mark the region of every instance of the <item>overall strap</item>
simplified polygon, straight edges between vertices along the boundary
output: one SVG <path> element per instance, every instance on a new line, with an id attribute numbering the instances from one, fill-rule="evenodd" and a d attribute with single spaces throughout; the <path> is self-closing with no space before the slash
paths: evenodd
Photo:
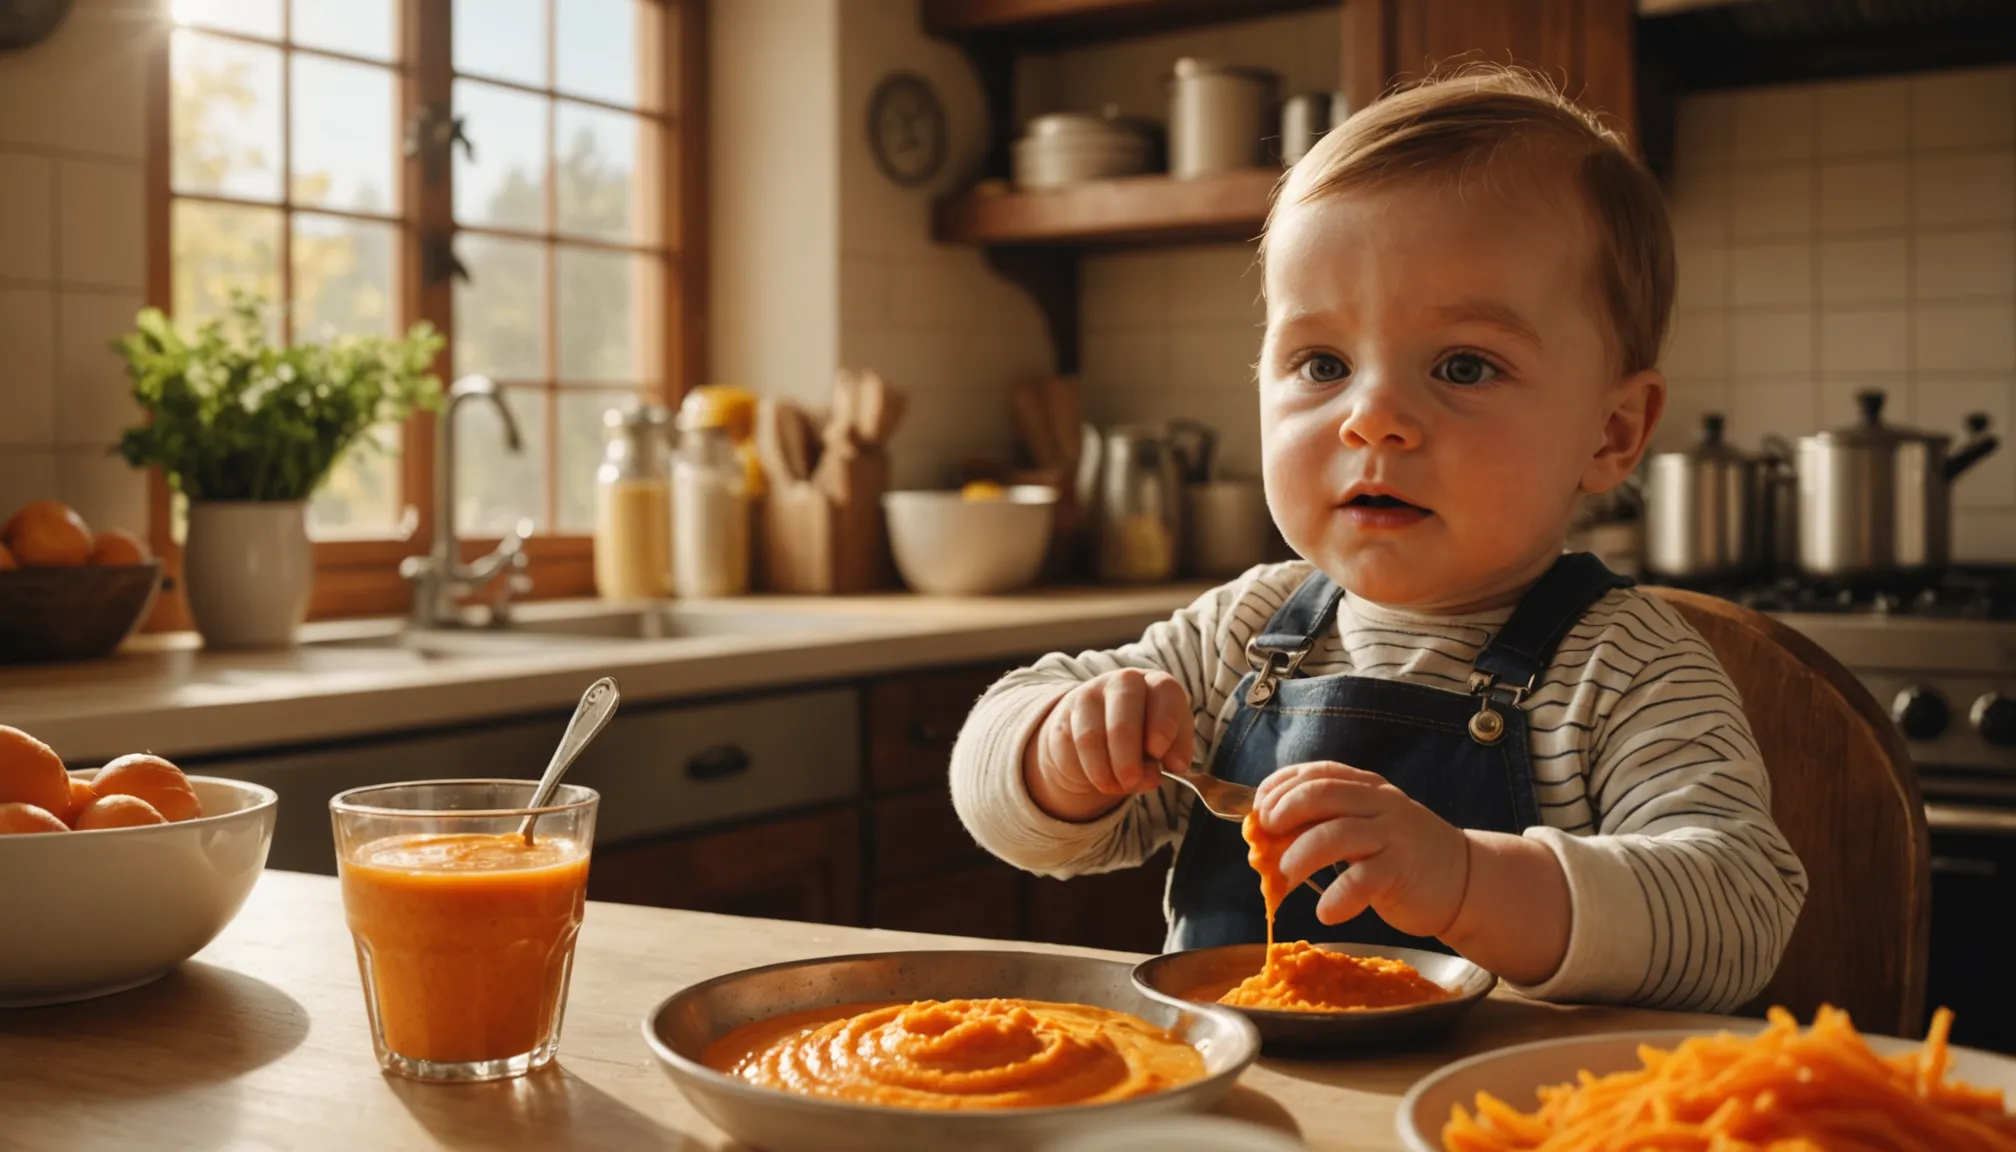
<path id="1" fill-rule="evenodd" d="M 1569 553 L 1561 555 L 1545 575 L 1525 593 L 1512 615 L 1474 661 L 1475 672 L 1489 679 L 1486 686 L 1503 685 L 1522 694 L 1536 683 L 1562 639 L 1596 601 L 1611 590 L 1631 586 L 1633 581 L 1608 569 L 1597 557 L 1588 553 Z"/>
<path id="2" fill-rule="evenodd" d="M 1313 572 L 1277 610 L 1258 635 L 1247 643 L 1247 658 L 1255 676 L 1246 696 L 1247 703 L 1260 708 L 1273 697 L 1278 679 L 1292 677 L 1322 634 L 1330 628 L 1344 589 L 1319 571 Z"/>

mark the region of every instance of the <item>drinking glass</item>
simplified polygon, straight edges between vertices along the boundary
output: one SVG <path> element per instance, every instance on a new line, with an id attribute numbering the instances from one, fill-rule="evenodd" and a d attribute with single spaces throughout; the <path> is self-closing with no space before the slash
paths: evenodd
<path id="1" fill-rule="evenodd" d="M 550 1063 L 557 1048 L 575 946 L 582 915 L 598 795 L 589 788 L 561 784 L 544 807 L 530 808 L 535 782 L 497 779 L 424 781 L 363 787 L 340 793 L 330 802 L 344 908 L 354 941 L 376 1053 L 383 1069 L 416 1079 L 467 1082 L 518 1077 Z M 526 817 L 537 814 L 532 845 L 520 834 Z"/>

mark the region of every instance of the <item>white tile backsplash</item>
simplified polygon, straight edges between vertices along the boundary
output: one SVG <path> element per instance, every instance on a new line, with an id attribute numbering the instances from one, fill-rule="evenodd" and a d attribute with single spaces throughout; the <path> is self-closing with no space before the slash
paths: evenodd
<path id="1" fill-rule="evenodd" d="M 0 515 L 11 515 L 13 510 L 30 501 L 57 497 L 59 492 L 58 453 L 52 448 L 10 448 L 0 450 L 0 508 L 5 510 Z"/>
<path id="2" fill-rule="evenodd" d="M 1820 367 L 1823 375 L 1902 372 L 1910 368 L 1910 320 L 1906 309 L 1895 306 L 1868 310 L 1827 310 L 1822 313 L 1819 334 Z"/>
<path id="3" fill-rule="evenodd" d="M 145 473 L 136 471 L 114 452 L 100 449 L 64 449 L 58 460 L 59 483 L 65 499 L 94 529 L 119 528 L 144 537 L 147 531 L 148 499 Z"/>
<path id="4" fill-rule="evenodd" d="M 1828 162 L 1819 169 L 1819 229 L 1827 234 L 1905 227 L 1911 221 L 1909 166 L 1903 158 Z"/>
<path id="5" fill-rule="evenodd" d="M 1732 371 L 1737 378 L 1786 375 L 1809 372 L 1813 367 L 1815 335 L 1813 312 L 1800 309 L 1789 311 L 1742 311 L 1734 316 L 1732 328 Z"/>
<path id="6" fill-rule="evenodd" d="M 2006 149 L 1974 153 L 1920 153 L 1913 156 L 1913 222 L 1920 227 L 2016 221 L 2016 150 Z"/>
<path id="7" fill-rule="evenodd" d="M 111 337 L 129 328 L 144 299 L 137 293 L 112 293 L 64 291 L 58 301 L 57 380 L 58 440 L 67 447 L 103 449 L 117 442 L 120 433 L 138 419 L 139 412 L 131 397 L 123 362 L 110 346 Z"/>
<path id="8" fill-rule="evenodd" d="M 1975 372 L 1982 371 L 2016 373 L 2016 304 L 2006 300 L 1993 304 L 1947 305 L 1920 305 L 1914 312 L 1913 367 L 1921 371 Z"/>
<path id="9" fill-rule="evenodd" d="M 1188 325 L 1174 330 L 1169 341 L 1170 383 L 1177 388 L 1214 390 L 1227 389 L 1251 392 L 1254 379 L 1254 366 L 1259 354 L 1261 331 L 1251 326 L 1235 325 Z"/>
<path id="10" fill-rule="evenodd" d="M 1178 325 L 1193 322 L 1216 322 L 1245 317 L 1256 325 L 1264 322 L 1263 282 L 1254 244 L 1226 244 L 1183 249 L 1171 253 L 1168 262 L 1170 286 L 1170 319 Z"/>
<path id="11" fill-rule="evenodd" d="M 1822 156 L 1838 156 L 1901 152 L 1909 148 L 1911 123 L 1910 78 L 1900 77 L 1830 83 L 1819 87 L 1819 151 Z"/>
<path id="12" fill-rule="evenodd" d="M 1086 309 L 1082 321 L 1087 328 L 1149 328 L 1166 326 L 1170 319 L 1170 256 L 1159 249 L 1147 251 L 1089 255 L 1082 260 L 1080 272 L 1081 297 L 1089 301 L 1098 301 L 1099 307 Z"/>
<path id="13" fill-rule="evenodd" d="M 54 276 L 54 163 L 43 156 L 0 151 L 0 279 L 47 281 Z"/>
<path id="14" fill-rule="evenodd" d="M 1809 304 L 1814 296 L 1814 249 L 1811 244 L 1802 242 L 1739 247 L 1731 252 L 1731 303 L 1739 308 L 1755 306 Z"/>
<path id="15" fill-rule="evenodd" d="M 142 168 L 135 163 L 65 160 L 60 163 L 58 180 L 61 223 L 59 276 L 67 283 L 139 289 L 145 282 L 145 206 Z"/>
<path id="16" fill-rule="evenodd" d="M 1751 448 L 1765 433 L 1793 436 L 1857 421 L 1856 392 L 1875 387 L 1887 393 L 1886 419 L 1960 437 L 1967 412 L 1985 411 L 2006 436 L 2016 418 L 2016 66 L 1720 93 L 1682 99 L 1670 201 L 1676 216 L 1680 311 L 1662 363 L 1671 379 L 1667 415 L 1655 440 L 1663 448 L 1691 442 L 1699 412 L 1729 412 L 1731 436 Z M 2016 453 L 2004 449 L 1955 484 L 1954 556 L 2016 563 Z M 1732 189 L 1725 210 L 1704 189 Z M 1727 211 L 1727 229 L 1712 227 L 1717 210 Z M 1809 100 L 1814 110 L 1810 145 L 1805 120 Z M 1787 241 L 1811 233 L 1811 245 Z"/>
<path id="17" fill-rule="evenodd" d="M 1905 238 L 1823 240 L 1819 246 L 1819 294 L 1823 304 L 1905 301 L 1910 295 L 1910 244 Z M 1694 256 L 1691 250 L 1684 252 L 1681 263 L 1683 269 Z"/>
<path id="18" fill-rule="evenodd" d="M 2016 296 L 2016 229 L 2005 227 L 1979 231 L 1922 234 L 1915 238 L 1913 297 L 1920 300 L 1947 300 L 1959 298 L 1990 297 L 2006 298 Z"/>
<path id="19" fill-rule="evenodd" d="M 1741 171 L 1732 176 L 1732 235 L 1739 240 L 1766 237 L 1803 236 L 1810 234 L 1814 227 L 1812 205 L 1816 190 L 1814 169 L 1809 165 Z"/>
<path id="20" fill-rule="evenodd" d="M 2000 68 L 1938 72 L 1911 79 L 1912 144 L 1919 150 L 2016 144 L 2016 72 Z"/>
<path id="21" fill-rule="evenodd" d="M 49 289 L 0 289 L 0 355 L 5 355 L 5 370 L 0 372 L 0 452 L 8 446 L 47 445 L 55 440 L 55 293 Z M 0 508 L 0 517 L 9 514 L 10 509 Z"/>

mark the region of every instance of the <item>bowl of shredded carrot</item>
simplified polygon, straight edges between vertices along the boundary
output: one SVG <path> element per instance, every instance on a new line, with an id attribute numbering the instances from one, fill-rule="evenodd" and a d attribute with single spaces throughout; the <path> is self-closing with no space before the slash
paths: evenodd
<path id="1" fill-rule="evenodd" d="M 2016 1152 L 2016 1120 L 2007 1109 L 2016 1092 L 2016 1059 L 1948 1045 L 1952 1014 L 1941 1008 L 1923 1043 L 1859 1034 L 1844 1011 L 1823 1006 L 1805 1030 L 1786 1010 L 1773 1008 L 1765 1025 L 1750 1032 L 1665 1032 L 1582 1036 L 1505 1048 L 1452 1064 L 1417 1083 L 1399 1106 L 1398 1131 L 1409 1152 L 1611 1152 L 1618 1149 L 1715 1152 Z"/>

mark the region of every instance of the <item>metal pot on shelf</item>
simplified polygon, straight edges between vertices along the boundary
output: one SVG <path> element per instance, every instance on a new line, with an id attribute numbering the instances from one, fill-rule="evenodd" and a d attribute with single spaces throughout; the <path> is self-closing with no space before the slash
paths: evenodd
<path id="1" fill-rule="evenodd" d="M 1988 433 L 1988 416 L 1978 413 L 1967 417 L 1968 440 L 1949 457 L 1950 436 L 1898 427 L 1882 421 L 1885 393 L 1875 389 L 1857 394 L 1862 418 L 1854 425 L 1799 438 L 1797 456 L 1799 520 L 1797 565 L 1806 576 L 1832 580 L 1877 582 L 1925 578 L 1947 565 L 1950 546 L 1950 483 L 1998 447 L 1998 439 Z"/>

